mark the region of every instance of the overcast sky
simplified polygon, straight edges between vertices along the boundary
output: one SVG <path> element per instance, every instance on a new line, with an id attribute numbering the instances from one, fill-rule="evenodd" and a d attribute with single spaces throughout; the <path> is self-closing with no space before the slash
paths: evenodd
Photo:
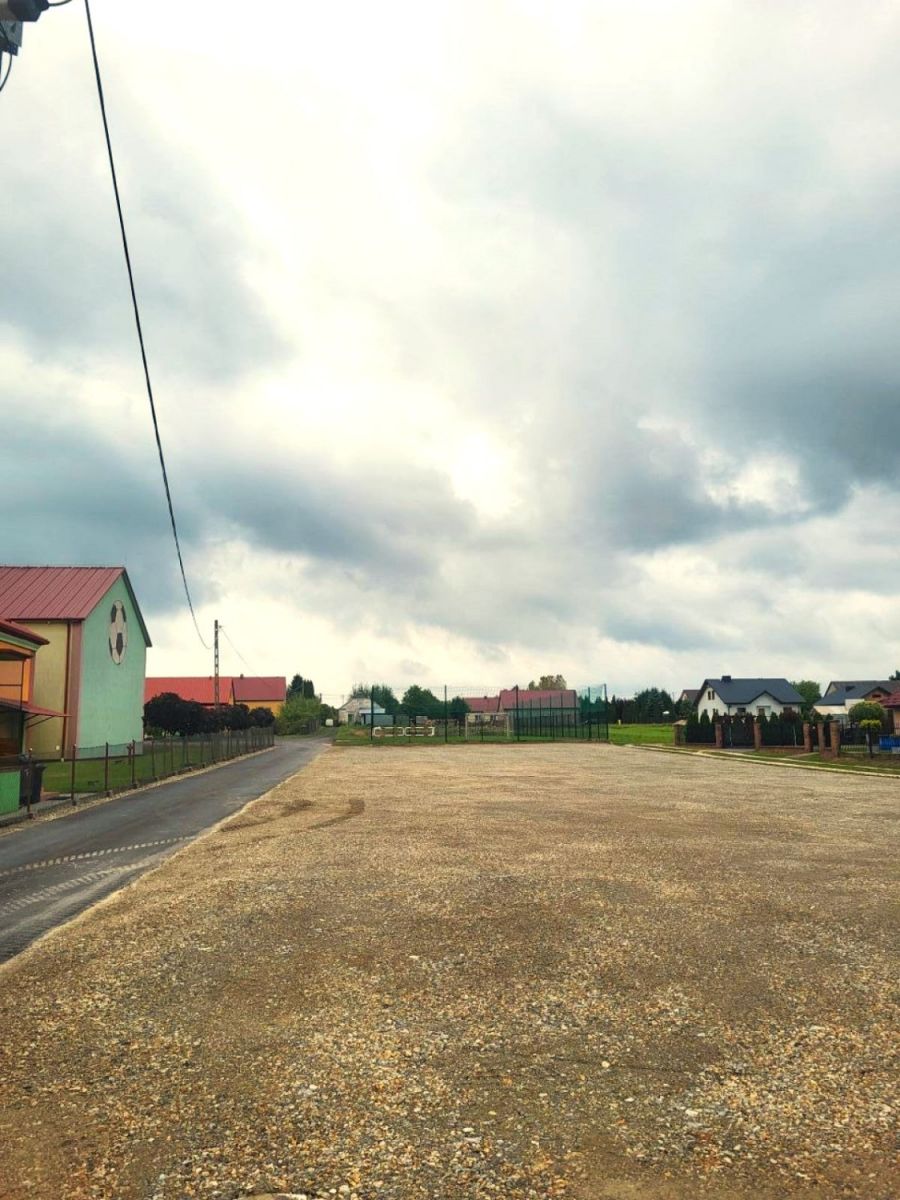
<path id="1" fill-rule="evenodd" d="M 900 255 L 900 9 L 894 2 L 494 2 L 268 3 L 202 0 L 174 7 L 96 0 L 92 4 L 164 442 L 191 586 L 207 639 L 218 616 L 248 665 L 223 644 L 222 671 L 308 675 L 329 696 L 365 679 L 489 689 L 560 670 L 572 685 L 605 682 L 620 695 L 649 684 L 679 690 L 719 674 L 879 678 L 899 665 Z M 125 564 L 153 637 L 149 674 L 210 673 L 181 592 L 136 344 L 81 5 L 75 2 L 32 24 L 0 102 L 5 200 L 0 275 L 4 506 L 0 559 L 18 563 Z"/>

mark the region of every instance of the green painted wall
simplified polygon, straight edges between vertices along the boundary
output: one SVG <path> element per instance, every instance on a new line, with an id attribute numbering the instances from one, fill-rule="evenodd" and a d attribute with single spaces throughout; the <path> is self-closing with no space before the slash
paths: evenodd
<path id="1" fill-rule="evenodd" d="M 17 811 L 19 807 L 20 777 L 20 771 L 0 771 L 0 813 Z"/>
<path id="2" fill-rule="evenodd" d="M 121 745 L 143 737 L 142 722 L 147 649 L 133 601 L 124 580 L 120 578 L 109 590 L 84 622 L 79 719 L 77 742 L 79 746 Z M 110 611 L 115 601 L 123 602 L 127 619 L 128 641 L 123 661 L 116 665 L 109 652 Z"/>

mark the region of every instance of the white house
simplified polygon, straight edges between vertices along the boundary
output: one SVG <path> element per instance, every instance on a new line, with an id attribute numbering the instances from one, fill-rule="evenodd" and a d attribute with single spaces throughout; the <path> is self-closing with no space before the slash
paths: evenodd
<path id="1" fill-rule="evenodd" d="M 376 719 L 374 723 L 379 724 L 377 717 L 385 715 L 385 709 L 376 702 L 372 701 L 369 697 L 353 697 L 344 703 L 338 710 L 338 720 L 340 724 L 352 724 L 356 723 L 367 724 L 371 722 L 373 711 Z"/>
<path id="2" fill-rule="evenodd" d="M 849 722 L 849 712 L 853 705 L 863 700 L 883 703 L 897 688 L 896 681 L 858 680 L 856 681 L 830 681 L 822 698 L 815 706 L 815 711 L 823 717 L 831 717 L 845 723 Z"/>
<path id="3" fill-rule="evenodd" d="M 699 690 L 695 703 L 699 717 L 705 712 L 712 718 L 716 716 L 750 714 L 754 716 L 779 714 L 788 709 L 799 710 L 803 703 L 803 698 L 785 678 L 758 678 L 736 679 L 726 675 L 718 679 L 706 679 Z"/>

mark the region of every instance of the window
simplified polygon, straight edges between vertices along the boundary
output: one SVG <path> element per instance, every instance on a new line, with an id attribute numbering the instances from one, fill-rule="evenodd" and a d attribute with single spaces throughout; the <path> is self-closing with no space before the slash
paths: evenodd
<path id="1" fill-rule="evenodd" d="M 707 700 L 714 700 L 714 693 L 713 689 L 708 689 L 707 692 L 707 697 L 706 695 Z"/>
<path id="2" fill-rule="evenodd" d="M 738 715 L 744 715 L 748 712 L 745 706 L 738 706 L 737 711 Z"/>

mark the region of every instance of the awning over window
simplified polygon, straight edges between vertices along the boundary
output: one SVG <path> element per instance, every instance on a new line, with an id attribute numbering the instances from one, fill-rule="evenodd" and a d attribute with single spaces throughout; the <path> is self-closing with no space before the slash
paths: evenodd
<path id="1" fill-rule="evenodd" d="M 28 716 L 53 717 L 66 717 L 68 714 L 45 708 L 30 702 L 22 702 L 10 699 L 0 698 L 0 709 L 19 711 L 25 713 L 27 718 Z"/>

